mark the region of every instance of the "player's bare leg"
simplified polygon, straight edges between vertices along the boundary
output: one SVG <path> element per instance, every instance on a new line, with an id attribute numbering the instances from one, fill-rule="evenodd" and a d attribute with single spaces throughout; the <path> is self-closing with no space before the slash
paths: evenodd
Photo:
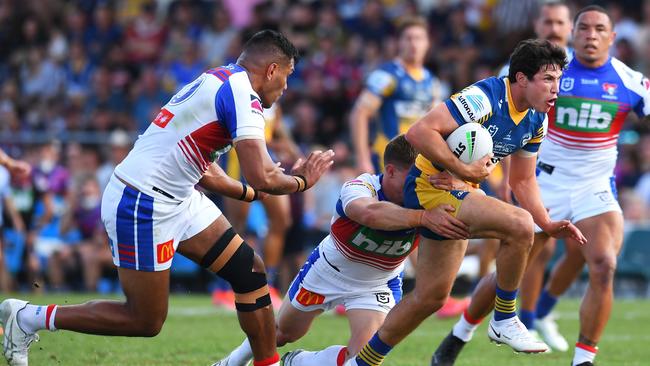
<path id="1" fill-rule="evenodd" d="M 269 275 L 269 282 L 278 285 L 275 281 L 277 274 L 278 268 L 282 259 L 286 233 L 291 225 L 291 218 L 289 196 L 270 196 L 261 201 L 267 214 L 268 224 L 268 231 L 264 243 L 264 262 L 267 268 Z M 284 286 L 277 286 L 284 291 Z"/>
<path id="2" fill-rule="evenodd" d="M 260 257 L 253 253 L 245 242 L 233 232 L 228 221 L 222 215 L 203 231 L 191 238 L 179 244 L 178 251 L 182 254 L 206 267 L 211 271 L 230 281 L 232 286 L 232 278 L 242 278 L 247 275 L 259 283 L 263 278 L 265 283 L 264 266 Z M 255 306 L 261 299 L 268 295 L 268 289 L 265 285 L 259 288 L 255 282 L 248 292 L 239 291 L 233 284 L 240 325 L 250 341 L 255 360 L 265 360 L 277 355 L 274 313 L 270 304 L 262 307 Z M 249 255 L 252 255 L 252 265 L 249 272 L 242 272 L 247 270 L 230 261 L 240 260 L 247 266 L 251 265 Z M 251 286 L 250 282 L 240 285 L 245 288 Z M 227 240 L 223 240 L 229 233 L 234 236 Z"/>
<path id="3" fill-rule="evenodd" d="M 497 273 L 494 272 L 483 277 L 480 281 L 472 295 L 472 299 L 465 315 L 466 316 L 473 320 L 479 321 L 490 313 L 494 307 L 496 292 L 496 288 L 498 283 L 497 278 Z M 545 242 L 536 239 L 528 257 L 528 261 L 534 261 L 536 258 L 544 249 Z"/>
<path id="4" fill-rule="evenodd" d="M 588 357 L 592 355 L 580 355 L 579 351 L 586 351 L 595 354 L 595 350 L 604 330 L 610 315 L 613 302 L 613 282 L 616 265 L 616 259 L 622 245 L 623 237 L 623 216 L 617 212 L 610 212 L 582 220 L 575 224 L 586 235 L 590 245 L 585 245 L 580 248 L 589 268 L 589 285 L 581 303 L 580 314 L 580 332 L 573 364 L 578 364 L 582 362 L 581 356 Z"/>
<path id="5" fill-rule="evenodd" d="M 225 211 L 227 215 L 228 219 L 232 226 L 235 232 L 242 233 L 246 232 L 247 227 L 247 219 L 249 214 L 250 208 L 250 203 L 226 197 L 223 198 Z"/>
<path id="6" fill-rule="evenodd" d="M 287 297 L 285 297 L 278 315 L 277 336 L 277 346 L 283 346 L 288 343 L 294 342 L 303 337 L 308 331 L 316 317 L 323 313 L 323 310 L 318 310 L 307 312 L 296 309 L 291 303 L 291 300 Z"/>
<path id="7" fill-rule="evenodd" d="M 119 279 L 126 298 L 125 302 L 117 301 L 97 300 L 78 305 L 58 306 L 55 321 L 56 328 L 91 334 L 121 336 L 134 336 L 153 337 L 159 333 L 167 316 L 169 285 L 169 270 L 157 272 L 145 272 L 122 268 L 118 268 Z"/>
<path id="8" fill-rule="evenodd" d="M 483 239 L 479 251 L 479 279 L 490 273 L 490 269 L 494 260 L 495 260 L 499 247 L 500 243 L 498 239 Z"/>
<path id="9" fill-rule="evenodd" d="M 529 322 L 520 315 L 524 324 L 529 329 L 533 329 L 534 315 L 536 304 L 543 287 L 545 269 L 548 262 L 552 257 L 555 250 L 556 242 L 555 240 L 542 233 L 535 234 L 534 248 L 540 247 L 539 252 L 536 256 L 531 253 L 526 271 L 522 280 L 520 293 L 521 311 L 528 311 L 533 318 Z"/>

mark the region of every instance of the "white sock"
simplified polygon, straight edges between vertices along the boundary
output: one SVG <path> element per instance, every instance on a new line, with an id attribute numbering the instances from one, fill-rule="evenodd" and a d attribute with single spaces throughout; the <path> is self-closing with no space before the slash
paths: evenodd
<path id="1" fill-rule="evenodd" d="M 17 315 L 18 325 L 27 333 L 35 333 L 40 330 L 45 329 L 52 331 L 56 330 L 54 323 L 57 307 L 56 305 L 47 305 L 49 306 L 27 304 L 26 307 L 20 310 Z"/>
<path id="2" fill-rule="evenodd" d="M 581 364 L 579 363 L 588 362 L 594 363 L 593 362 L 597 353 L 583 348 L 578 345 L 576 345 L 575 350 L 572 366 L 575 366 Z"/>
<path id="3" fill-rule="evenodd" d="M 253 358 L 253 354 L 251 346 L 247 337 L 238 348 L 232 351 L 229 356 L 228 363 L 229 366 L 246 366 L 250 362 L 251 362 Z"/>
<path id="4" fill-rule="evenodd" d="M 480 323 L 475 324 L 471 324 L 471 323 L 467 321 L 463 313 L 460 318 L 454 326 L 452 332 L 453 335 L 460 339 L 464 342 L 468 342 L 472 339 L 474 332 L 478 327 Z"/>
<path id="5" fill-rule="evenodd" d="M 292 359 L 291 366 L 342 366 L 347 354 L 346 347 L 338 345 L 334 346 L 331 346 L 323 350 L 314 352 L 308 351 L 301 352 Z M 341 356 L 341 352 L 343 352 L 342 359 Z"/>

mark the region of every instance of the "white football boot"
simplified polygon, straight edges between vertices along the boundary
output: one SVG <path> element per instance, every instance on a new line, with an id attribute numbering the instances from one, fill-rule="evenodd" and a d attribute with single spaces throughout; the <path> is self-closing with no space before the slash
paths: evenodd
<path id="1" fill-rule="evenodd" d="M 500 321 L 490 320 L 488 328 L 488 337 L 497 344 L 505 344 L 511 347 L 515 352 L 530 353 L 541 353 L 546 352 L 550 349 L 545 343 L 535 340 L 517 316 Z"/>
<path id="2" fill-rule="evenodd" d="M 281 359 L 281 366 L 290 366 L 292 365 L 292 361 L 296 356 L 305 351 L 302 349 L 296 349 L 298 350 L 291 351 L 284 354 Z"/>
<path id="3" fill-rule="evenodd" d="M 553 317 L 552 314 L 548 314 L 546 317 L 539 319 L 535 319 L 535 328 L 538 332 L 543 340 L 553 349 L 562 352 L 568 351 L 569 347 L 568 343 L 561 333 L 558 330 L 558 326 Z"/>
<path id="4" fill-rule="evenodd" d="M 0 322 L 4 326 L 3 353 L 5 358 L 10 366 L 28 366 L 28 350 L 31 343 L 39 339 L 37 333 L 26 333 L 19 325 L 17 319 L 17 315 L 19 311 L 25 308 L 29 302 L 15 299 L 6 299 L 0 305 Z"/>

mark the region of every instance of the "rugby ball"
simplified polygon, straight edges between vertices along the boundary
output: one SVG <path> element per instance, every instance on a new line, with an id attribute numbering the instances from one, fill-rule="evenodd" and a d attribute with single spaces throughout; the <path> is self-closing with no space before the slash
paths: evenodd
<path id="1" fill-rule="evenodd" d="M 480 159 L 493 150 L 493 142 L 491 134 L 480 123 L 469 122 L 460 126 L 447 137 L 446 142 L 453 153 L 462 161 L 467 164 Z"/>

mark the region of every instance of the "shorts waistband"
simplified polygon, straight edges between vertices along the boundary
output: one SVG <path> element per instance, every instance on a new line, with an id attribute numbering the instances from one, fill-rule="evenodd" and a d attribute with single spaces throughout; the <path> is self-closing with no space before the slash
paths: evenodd
<path id="1" fill-rule="evenodd" d="M 170 199 L 175 199 L 175 197 L 167 192 L 155 186 L 152 186 L 151 189 L 155 192 L 160 194 Z M 113 175 L 118 180 L 122 183 L 131 188 L 139 192 L 143 192 L 140 189 L 136 188 L 136 187 L 120 177 L 114 172 Z"/>

